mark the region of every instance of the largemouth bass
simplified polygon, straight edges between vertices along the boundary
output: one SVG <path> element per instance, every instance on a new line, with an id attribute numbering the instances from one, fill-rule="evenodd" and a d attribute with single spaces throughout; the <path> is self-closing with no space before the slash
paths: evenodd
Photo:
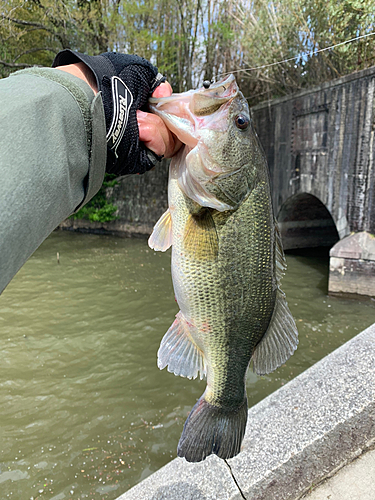
<path id="1" fill-rule="evenodd" d="M 296 349 L 298 341 L 297 329 L 280 286 L 280 281 L 286 267 L 282 246 L 272 207 L 268 169 L 266 159 L 252 125 L 248 105 L 232 75 L 206 89 L 199 89 L 150 101 L 151 110 L 162 118 L 167 126 L 185 145 L 171 161 L 168 188 L 169 209 L 158 221 L 149 240 L 149 246 L 155 250 L 165 251 L 172 245 L 172 275 L 175 294 L 180 310 L 175 320 L 163 338 L 158 353 L 158 366 L 178 375 L 190 378 L 207 377 L 207 388 L 187 418 L 178 446 L 178 455 L 191 462 L 200 462 L 213 453 L 222 458 L 230 458 L 239 453 L 245 430 L 248 412 L 245 379 L 249 363 L 253 359 L 253 369 L 259 374 L 269 373 L 284 363 Z"/>

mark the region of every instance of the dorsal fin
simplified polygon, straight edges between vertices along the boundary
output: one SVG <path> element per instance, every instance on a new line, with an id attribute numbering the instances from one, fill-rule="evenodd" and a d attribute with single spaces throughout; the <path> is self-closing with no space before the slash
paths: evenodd
<path id="1" fill-rule="evenodd" d="M 281 236 L 279 228 L 276 219 L 275 221 L 275 241 L 276 263 L 276 276 L 278 285 L 280 286 L 281 280 L 285 273 L 287 266 L 285 255 L 283 249 Z"/>
<path id="2" fill-rule="evenodd" d="M 263 338 L 256 348 L 252 356 L 253 362 L 253 370 L 259 375 L 269 374 L 286 362 L 296 349 L 298 344 L 298 333 L 294 319 L 290 312 L 283 292 L 278 289 L 277 291 L 275 307 L 270 324 Z"/>
<path id="3" fill-rule="evenodd" d="M 281 280 L 287 266 L 285 257 L 282 246 L 281 236 L 275 220 L 275 256 L 277 288 L 275 306 L 273 314 L 268 328 L 265 334 L 253 353 L 253 370 L 259 375 L 270 373 L 286 362 L 296 349 L 298 344 L 298 331 L 293 317 L 289 309 L 284 293 L 280 287 Z"/>

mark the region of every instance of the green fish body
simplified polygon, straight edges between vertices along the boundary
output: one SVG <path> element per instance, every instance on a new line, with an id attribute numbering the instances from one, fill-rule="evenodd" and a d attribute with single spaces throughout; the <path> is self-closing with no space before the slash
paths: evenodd
<path id="1" fill-rule="evenodd" d="M 174 322 L 162 340 L 158 353 L 158 366 L 178 375 L 190 378 L 207 377 L 207 388 L 192 410 L 185 424 L 178 447 L 178 455 L 192 462 L 199 462 L 212 453 L 222 458 L 230 458 L 239 453 L 247 422 L 246 372 L 252 358 L 255 371 L 259 374 L 269 373 L 285 362 L 295 350 L 298 342 L 296 327 L 280 287 L 280 280 L 286 266 L 279 235 L 272 208 L 268 169 L 264 154 L 252 126 L 247 102 L 239 91 L 234 76 L 230 77 L 208 89 L 188 92 L 152 101 L 154 110 L 186 145 L 171 161 L 168 189 L 169 208 L 156 225 L 149 241 L 150 248 L 163 251 L 172 246 L 172 276 L 175 293 L 180 309 Z"/>

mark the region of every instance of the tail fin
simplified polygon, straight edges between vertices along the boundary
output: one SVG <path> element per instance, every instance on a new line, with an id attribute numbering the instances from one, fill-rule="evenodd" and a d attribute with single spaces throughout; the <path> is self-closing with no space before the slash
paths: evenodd
<path id="1" fill-rule="evenodd" d="M 240 407 L 229 409 L 214 406 L 208 403 L 202 396 L 193 408 L 185 423 L 179 443 L 177 452 L 179 457 L 183 457 L 190 462 L 199 462 L 203 460 L 212 453 L 224 459 L 233 457 L 239 453 L 246 426 L 248 409 L 246 396 Z"/>

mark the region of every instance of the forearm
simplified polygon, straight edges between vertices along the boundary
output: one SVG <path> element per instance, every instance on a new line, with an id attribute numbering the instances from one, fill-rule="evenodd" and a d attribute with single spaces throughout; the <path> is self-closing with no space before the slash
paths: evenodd
<path id="1" fill-rule="evenodd" d="M 25 71 L 0 81 L 0 238 L 0 293 L 23 264 L 56 226 L 96 193 L 103 180 L 106 159 L 105 124 L 100 94 L 96 97 L 87 85 L 76 78 L 53 69 L 45 69 L 38 75 Z M 48 76 L 58 73 L 57 81 L 51 81 Z"/>

